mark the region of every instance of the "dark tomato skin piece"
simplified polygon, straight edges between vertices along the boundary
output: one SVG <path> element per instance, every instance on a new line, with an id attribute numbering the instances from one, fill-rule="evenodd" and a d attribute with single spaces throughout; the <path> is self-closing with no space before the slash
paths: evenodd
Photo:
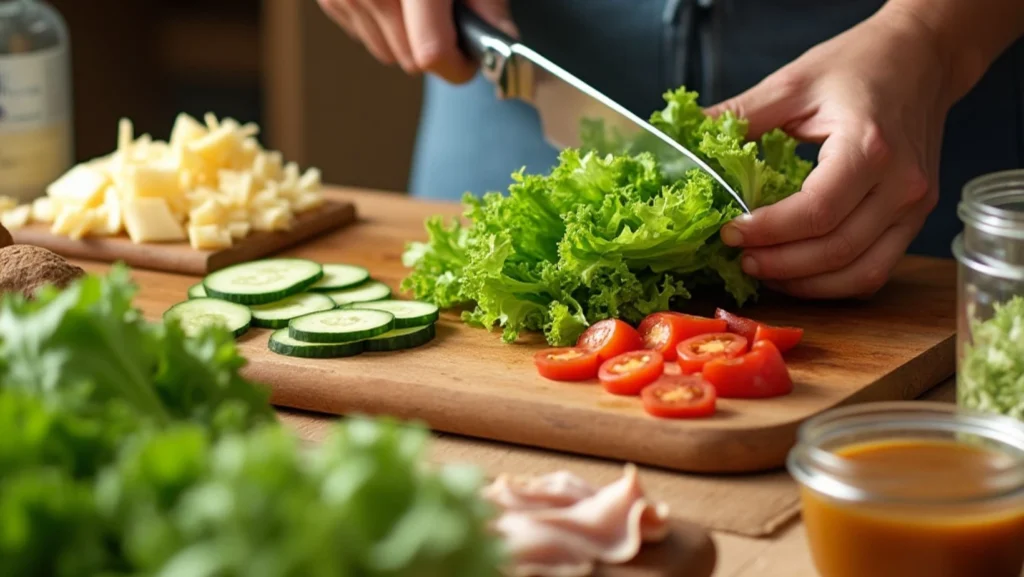
<path id="1" fill-rule="evenodd" d="M 793 327 L 776 327 L 763 324 L 757 327 L 754 338 L 754 342 L 765 340 L 772 342 L 781 353 L 785 353 L 794 348 L 802 340 L 803 332 L 803 328 Z"/>
<path id="2" fill-rule="evenodd" d="M 748 318 L 733 314 L 723 309 L 716 309 L 715 317 L 726 322 L 728 331 L 745 337 L 750 343 L 754 342 L 756 330 L 761 323 Z"/>

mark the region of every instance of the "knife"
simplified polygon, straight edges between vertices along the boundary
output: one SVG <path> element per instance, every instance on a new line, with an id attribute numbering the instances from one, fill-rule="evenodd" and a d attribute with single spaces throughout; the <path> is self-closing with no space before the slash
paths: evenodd
<path id="1" fill-rule="evenodd" d="M 486 22 L 459 0 L 454 3 L 455 20 L 461 49 L 474 60 L 478 61 L 486 78 L 496 85 L 498 97 L 502 99 L 515 98 L 529 103 L 537 110 L 545 139 L 556 148 L 581 148 L 580 130 L 585 120 L 602 120 L 605 128 L 631 141 L 630 153 L 650 151 L 660 162 L 684 169 L 697 168 L 709 174 L 731 195 L 745 213 L 751 212 L 740 195 L 715 171 L 696 155 L 655 127 L 538 53 Z"/>

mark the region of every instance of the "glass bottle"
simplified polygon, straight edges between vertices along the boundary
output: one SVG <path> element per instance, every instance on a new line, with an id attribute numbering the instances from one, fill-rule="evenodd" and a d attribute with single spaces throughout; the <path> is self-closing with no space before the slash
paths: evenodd
<path id="1" fill-rule="evenodd" d="M 35 0 L 0 0 L 0 194 L 23 203 L 43 195 L 47 186 L 68 169 L 73 161 L 70 61 L 68 32 L 64 20 L 51 5 Z"/>

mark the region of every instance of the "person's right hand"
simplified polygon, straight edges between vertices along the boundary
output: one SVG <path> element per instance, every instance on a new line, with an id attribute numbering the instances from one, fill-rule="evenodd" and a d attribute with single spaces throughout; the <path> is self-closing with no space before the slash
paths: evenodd
<path id="1" fill-rule="evenodd" d="M 453 0 L 318 0 L 321 7 L 336 23 L 352 37 L 363 44 L 376 59 L 386 64 L 398 63 L 407 73 L 431 72 L 453 83 L 464 83 L 474 77 L 477 67 L 459 50 L 453 15 Z M 516 36 L 517 32 L 508 8 L 508 0 L 464 0 L 466 5 L 486 21 L 511 35 Z"/>

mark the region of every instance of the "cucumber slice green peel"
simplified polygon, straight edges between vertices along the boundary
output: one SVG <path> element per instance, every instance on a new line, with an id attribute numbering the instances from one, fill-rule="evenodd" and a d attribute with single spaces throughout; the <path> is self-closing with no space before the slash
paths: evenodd
<path id="1" fill-rule="evenodd" d="M 194 336 L 198 334 L 208 326 L 217 325 L 223 326 L 236 337 L 240 336 L 249 330 L 252 319 L 252 314 L 248 307 L 223 300 L 206 297 L 201 297 L 184 301 L 174 305 L 167 310 L 163 316 L 165 320 L 174 320 L 179 323 L 186 335 Z"/>
<path id="2" fill-rule="evenodd" d="M 289 334 L 289 328 L 282 328 L 272 333 L 268 342 L 268 347 L 271 351 L 281 355 L 304 358 L 336 358 L 354 356 L 363 352 L 364 348 L 363 341 L 359 341 L 344 343 L 310 343 L 294 339 Z"/>
<path id="3" fill-rule="evenodd" d="M 252 324 L 257 327 L 272 328 L 280 328 L 287 327 L 290 320 L 297 317 L 316 312 L 330 310 L 336 307 L 334 301 L 325 295 L 314 293 L 299 293 L 271 303 L 250 306 L 253 318 Z"/>
<path id="4" fill-rule="evenodd" d="M 356 303 L 348 306 L 349 309 L 377 310 L 391 313 L 395 318 L 395 329 L 402 329 L 420 327 L 436 322 L 439 317 L 439 309 L 435 304 L 411 300 L 381 300 L 379 301 Z"/>
<path id="5" fill-rule="evenodd" d="M 322 278 L 309 288 L 310 291 L 319 292 L 325 292 L 345 289 L 358 286 L 369 280 L 370 276 L 369 271 L 362 267 L 338 263 L 326 263 L 322 265 L 324 274 Z"/>
<path id="6" fill-rule="evenodd" d="M 189 299 L 200 298 L 208 296 L 203 286 L 202 282 L 196 284 L 191 286 L 188 290 L 187 295 Z"/>
<path id="7" fill-rule="evenodd" d="M 394 315 L 383 311 L 338 309 L 313 313 L 292 319 L 288 326 L 290 336 L 294 339 L 311 343 L 341 343 L 365 340 L 391 331 L 394 327 Z"/>
<path id="8" fill-rule="evenodd" d="M 370 352 L 376 352 L 395 351 L 414 348 L 424 345 L 434 339 L 436 335 L 436 325 L 432 323 L 427 325 L 393 330 L 382 335 L 364 341 L 365 351 Z"/>
<path id="9" fill-rule="evenodd" d="M 322 266 L 310 260 L 293 258 L 272 258 L 253 261 L 231 266 L 217 271 L 206 276 L 203 281 L 203 287 L 209 296 L 247 305 L 263 304 L 270 303 L 301 292 L 322 278 L 323 272 Z"/>
<path id="10" fill-rule="evenodd" d="M 377 281 L 369 281 L 356 287 L 342 290 L 326 292 L 325 294 L 333 299 L 339 307 L 361 302 L 366 302 L 377 301 L 387 299 L 391 296 L 391 289 L 386 285 Z"/>

